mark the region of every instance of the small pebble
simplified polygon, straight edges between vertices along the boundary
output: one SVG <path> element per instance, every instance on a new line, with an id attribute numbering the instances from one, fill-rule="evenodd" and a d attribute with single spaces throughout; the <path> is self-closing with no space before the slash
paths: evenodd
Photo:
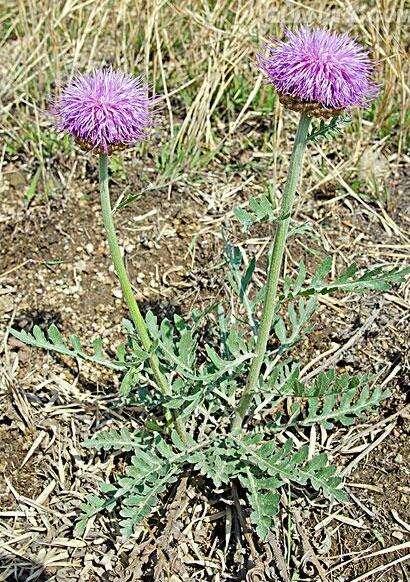
<path id="1" fill-rule="evenodd" d="M 400 531 L 394 531 L 392 534 L 393 537 L 399 540 L 403 540 L 404 537 L 402 532 Z"/>

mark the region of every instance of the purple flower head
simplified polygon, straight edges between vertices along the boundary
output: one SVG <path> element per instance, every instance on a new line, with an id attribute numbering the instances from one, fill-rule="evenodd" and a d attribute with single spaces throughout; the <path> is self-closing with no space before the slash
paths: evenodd
<path id="1" fill-rule="evenodd" d="M 147 129 L 151 123 L 151 115 L 152 103 L 148 95 L 148 87 L 140 77 L 136 77 L 110 69 L 100 69 L 86 75 L 78 75 L 67 85 L 53 107 L 52 112 L 56 119 L 56 125 L 58 129 L 71 135 L 85 148 L 108 154 L 113 150 L 132 145 L 145 137 Z"/>
<path id="2" fill-rule="evenodd" d="M 278 92 L 304 102 L 314 102 L 325 108 L 334 109 L 342 109 L 357 106 L 364 106 L 378 94 L 377 86 L 371 81 L 373 66 L 366 51 L 347 34 L 339 34 L 320 29 L 311 29 L 303 27 L 296 31 L 286 31 L 286 41 L 276 42 L 270 46 L 268 55 L 258 55 L 258 64 Z"/>

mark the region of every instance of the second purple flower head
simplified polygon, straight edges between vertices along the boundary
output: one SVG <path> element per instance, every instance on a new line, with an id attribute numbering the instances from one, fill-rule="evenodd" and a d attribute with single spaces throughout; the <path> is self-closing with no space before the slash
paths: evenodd
<path id="1" fill-rule="evenodd" d="M 152 121 L 152 102 L 148 94 L 148 87 L 140 77 L 136 77 L 110 69 L 99 69 L 89 74 L 76 76 L 65 88 L 53 107 L 52 112 L 56 119 L 56 124 L 58 129 L 73 136 L 82 147 L 106 154 L 118 149 L 133 145 L 145 137 L 148 128 Z"/>
<path id="2" fill-rule="evenodd" d="M 374 68 L 366 50 L 346 33 L 340 34 L 321 29 L 311 29 L 304 27 L 294 31 L 286 31 L 286 40 L 272 43 L 268 48 L 268 54 L 259 55 L 258 62 L 261 69 L 279 93 L 283 101 L 292 108 L 299 109 L 305 104 L 316 105 L 318 114 L 324 113 L 324 110 L 341 110 L 356 106 L 361 107 L 367 105 L 379 92 L 372 79 Z M 315 114 L 314 106 L 309 109 Z"/>

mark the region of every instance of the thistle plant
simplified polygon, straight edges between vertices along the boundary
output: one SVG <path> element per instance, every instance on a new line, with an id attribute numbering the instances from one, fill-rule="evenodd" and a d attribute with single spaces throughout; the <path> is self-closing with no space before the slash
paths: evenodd
<path id="1" fill-rule="evenodd" d="M 89 519 L 101 510 L 119 507 L 121 532 L 127 536 L 157 507 L 161 495 L 190 467 L 210 479 L 216 488 L 235 482 L 241 486 L 251 508 L 250 518 L 260 538 L 267 537 L 280 506 L 281 487 L 305 486 L 306 495 L 318 490 L 330 499 L 341 501 L 345 498 L 337 468 L 331 465 L 324 451 L 311 457 L 307 447 L 295 444 L 301 440 L 290 436 L 296 429 L 299 435 L 314 425 L 330 429 L 335 425 L 350 426 L 358 416 L 371 411 L 389 394 L 371 376 L 342 374 L 333 369 L 319 373 L 309 382 L 302 377 L 295 346 L 309 332 L 319 296 L 336 292 L 384 291 L 404 279 L 407 269 L 377 267 L 361 272 L 352 264 L 333 280 L 329 280 L 333 260 L 327 257 L 310 277 L 302 261 L 295 276 L 281 278 L 285 250 L 306 147 L 310 141 L 327 137 L 335 139 L 346 121 L 346 112 L 353 107 L 363 107 L 377 95 L 377 86 L 372 82 L 373 66 L 365 50 L 346 35 L 304 28 L 287 34 L 286 41 L 275 41 L 258 57 L 259 66 L 276 89 L 284 106 L 301 113 L 279 211 L 268 197 L 250 198 L 248 209 L 237 208 L 235 214 L 245 230 L 260 221 L 271 223 L 275 233 L 268 259 L 266 283 L 258 292 L 253 281 L 256 259 L 244 265 L 240 249 L 226 241 L 225 255 L 229 281 L 246 316 L 239 318 L 223 304 L 202 313 L 194 310 L 187 318 L 158 319 L 153 312 L 141 313 L 120 252 L 111 210 L 108 169 L 110 152 L 133 145 L 144 137 L 152 122 L 153 102 L 143 81 L 108 69 L 76 78 L 63 92 L 53 108 L 58 128 L 72 135 L 81 146 L 99 155 L 101 209 L 112 260 L 131 318 L 124 320 L 125 341 L 112 358 L 102 350 L 102 341 L 96 338 L 91 349 L 84 349 L 76 335 L 66 341 L 54 324 L 46 331 L 34 326 L 32 334 L 14 329 L 13 334 L 25 343 L 110 368 L 122 376 L 120 392 L 125 404 L 138 402 L 145 412 L 141 419 L 141 430 L 103 430 L 86 441 L 85 446 L 127 455 L 129 463 L 123 474 L 100 486 L 100 494 L 89 496 L 76 529 L 81 535 Z M 212 341 L 205 342 L 199 331 L 208 325 Z"/>
<path id="2" fill-rule="evenodd" d="M 341 35 L 333 34 L 323 30 L 311 30 L 303 28 L 295 33 L 288 31 L 287 41 L 278 43 L 270 48 L 268 56 L 259 55 L 259 65 L 279 93 L 284 104 L 300 112 L 300 118 L 290 162 L 288 177 L 284 188 L 278 223 L 269 265 L 266 293 L 254 357 L 250 369 L 246 387 L 235 413 L 234 430 L 239 429 L 257 386 L 276 309 L 278 284 L 294 200 L 301 170 L 304 152 L 308 139 L 312 116 L 335 117 L 348 107 L 361 106 L 377 94 L 377 89 L 370 79 L 371 65 L 366 52 L 345 34 Z"/>

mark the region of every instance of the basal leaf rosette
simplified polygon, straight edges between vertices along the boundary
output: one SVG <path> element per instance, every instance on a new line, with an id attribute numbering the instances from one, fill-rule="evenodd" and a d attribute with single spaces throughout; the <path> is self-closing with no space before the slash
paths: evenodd
<path id="1" fill-rule="evenodd" d="M 55 118 L 58 129 L 72 136 L 83 149 L 105 154 L 132 146 L 144 138 L 152 122 L 153 101 L 148 94 L 148 87 L 141 77 L 134 77 L 130 75 L 110 68 L 95 70 L 89 74 L 77 75 L 63 90 L 60 96 L 55 102 L 51 111 Z"/>
<path id="2" fill-rule="evenodd" d="M 266 52 L 258 55 L 258 64 L 270 83 L 275 87 L 283 104 L 290 109 L 306 113 L 311 116 L 324 117 L 333 117 L 352 107 L 365 107 L 377 96 L 378 88 L 373 80 L 374 66 L 366 50 L 346 33 L 340 34 L 321 29 L 312 29 L 303 27 L 295 31 L 287 30 L 285 41 L 273 41 L 267 45 Z"/>

